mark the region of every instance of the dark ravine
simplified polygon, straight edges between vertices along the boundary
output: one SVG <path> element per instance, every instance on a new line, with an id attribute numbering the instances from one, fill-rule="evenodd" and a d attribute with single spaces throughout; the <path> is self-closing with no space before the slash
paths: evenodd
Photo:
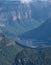
<path id="1" fill-rule="evenodd" d="M 16 44 L 24 48 L 36 49 L 34 48 L 36 47 L 32 47 L 24 45 L 20 43 L 16 42 Z"/>
<path id="2" fill-rule="evenodd" d="M 29 39 L 33 39 L 37 40 L 37 43 L 39 40 L 39 44 L 41 42 L 48 45 L 51 45 L 51 17 L 48 19 L 47 20 L 43 25 L 36 29 L 34 29 L 21 35 L 19 36 L 20 38 Z M 34 44 L 35 43 L 31 44 L 34 45 Z M 37 44 L 38 46 L 38 43 Z"/>

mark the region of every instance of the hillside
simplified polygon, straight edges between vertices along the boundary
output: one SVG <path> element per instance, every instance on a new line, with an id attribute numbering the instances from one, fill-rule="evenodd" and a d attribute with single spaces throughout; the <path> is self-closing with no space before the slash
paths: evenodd
<path id="1" fill-rule="evenodd" d="M 20 65 L 18 64 L 22 65 L 20 64 L 25 65 L 43 65 L 41 64 L 46 65 L 51 65 L 51 47 L 47 47 L 43 48 L 39 47 L 33 49 L 26 47 L 24 47 L 20 45 L 18 45 L 19 43 L 18 44 L 11 40 L 7 38 L 2 34 L 4 33 L 0 33 L 0 65 Z"/>
<path id="2" fill-rule="evenodd" d="M 36 2 L 33 1 L 32 3 L 28 4 L 23 4 L 19 1 L 0 1 L 0 26 L 2 30 L 3 30 L 5 35 L 10 37 L 13 38 L 14 38 L 15 35 L 15 37 L 25 32 L 29 31 L 38 27 L 44 23 L 46 21 L 44 20 L 48 20 L 46 19 L 51 16 L 51 3 L 47 2 L 38 1 Z M 11 30 L 12 30 L 12 31 L 11 32 Z"/>
<path id="3" fill-rule="evenodd" d="M 7 38 L 1 33 L 0 34 L 0 65 L 13 65 L 11 64 L 15 62 L 14 61 L 16 54 L 20 52 L 23 48 L 18 45 L 15 45 L 17 44 L 13 41 Z"/>
<path id="4" fill-rule="evenodd" d="M 34 29 L 23 34 L 18 37 L 22 38 L 26 40 L 26 39 L 29 40 L 27 39 L 33 40 L 31 39 L 36 40 L 32 42 L 32 45 L 37 45 L 38 46 L 42 44 L 47 45 L 51 45 L 51 17 L 48 19 L 47 19 L 45 23 L 42 24 L 44 25 L 42 25 L 36 29 Z"/>
<path id="5" fill-rule="evenodd" d="M 28 48 L 24 49 L 19 53 L 16 55 L 15 59 L 15 63 L 12 65 L 16 64 L 14 65 L 51 65 L 51 47 L 46 47 L 48 48 L 42 48 L 32 49 Z"/>
<path id="6" fill-rule="evenodd" d="M 33 1 L 29 0 L 13 0 L 15 1 L 9 0 L 0 0 L 0 65 L 51 65 L 51 1 L 49 0 L 50 1 L 46 0 L 31 0 Z"/>

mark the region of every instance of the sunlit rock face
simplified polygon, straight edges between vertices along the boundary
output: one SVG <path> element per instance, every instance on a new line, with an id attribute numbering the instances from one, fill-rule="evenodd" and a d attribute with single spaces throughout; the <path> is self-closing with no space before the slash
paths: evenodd
<path id="1" fill-rule="evenodd" d="M 22 2 L 20 3 L 26 4 L 24 3 L 30 4 L 28 3 L 32 2 L 32 0 L 19 0 Z"/>
<path id="2" fill-rule="evenodd" d="M 41 26 L 51 15 L 51 3 L 50 2 L 38 1 L 30 0 L 26 0 L 12 1 L 7 1 L 9 0 L 6 1 L 2 2 L 4 1 L 0 1 L 0 28 L 4 33 L 6 36 L 14 40 L 17 40 L 17 36 L 18 36 L 24 33 L 37 28 Z M 26 43 L 30 44 L 27 42 L 26 42 Z"/>

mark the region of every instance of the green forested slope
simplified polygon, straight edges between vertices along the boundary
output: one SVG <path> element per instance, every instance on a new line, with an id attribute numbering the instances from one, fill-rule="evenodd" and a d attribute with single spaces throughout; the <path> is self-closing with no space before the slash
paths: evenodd
<path id="1" fill-rule="evenodd" d="M 15 42 L 7 38 L 2 34 L 0 34 L 0 65 L 22 65 L 20 64 L 25 65 L 51 65 L 51 47 L 46 47 L 42 48 L 44 47 L 41 48 L 41 47 L 33 49 L 29 48 L 24 47 L 26 48 L 22 47 Z"/>

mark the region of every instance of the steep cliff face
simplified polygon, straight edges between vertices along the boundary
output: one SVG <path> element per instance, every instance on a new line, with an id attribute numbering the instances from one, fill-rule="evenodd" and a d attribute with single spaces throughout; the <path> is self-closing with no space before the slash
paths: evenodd
<path id="1" fill-rule="evenodd" d="M 20 34 L 28 31 L 36 28 L 43 24 L 47 18 L 51 16 L 51 4 L 49 2 L 35 1 L 37 2 L 32 1 L 34 2 L 28 4 L 22 3 L 19 1 L 1 1 L 0 4 L 0 15 L 1 13 L 0 18 L 0 27 L 2 27 L 3 32 L 4 30 L 5 35 L 9 36 L 9 35 L 13 36 L 14 38 L 14 34 L 16 36 L 20 35 Z M 12 30 L 12 31 L 11 32 L 11 30 Z M 11 35 L 11 34 L 12 34 L 13 35 Z"/>

